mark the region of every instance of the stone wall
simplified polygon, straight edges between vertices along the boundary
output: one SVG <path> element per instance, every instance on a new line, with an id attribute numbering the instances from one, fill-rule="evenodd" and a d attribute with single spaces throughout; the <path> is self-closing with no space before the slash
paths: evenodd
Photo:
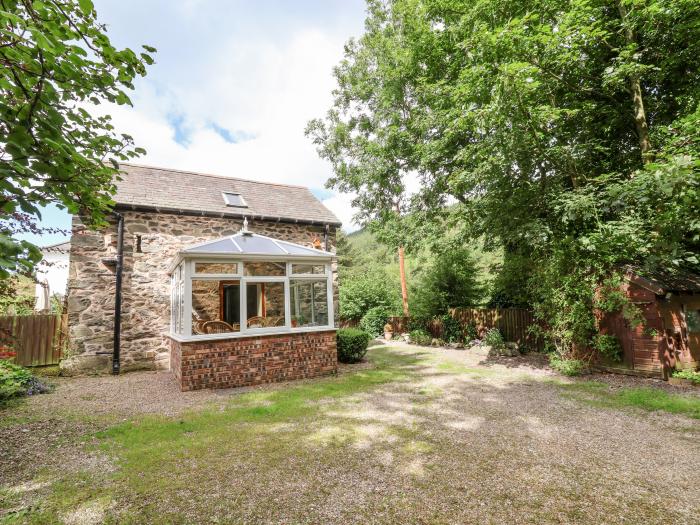
<path id="1" fill-rule="evenodd" d="M 122 211 L 124 218 L 124 247 L 122 297 L 121 357 L 122 369 L 168 369 L 170 351 L 169 340 L 163 335 L 169 330 L 170 314 L 170 281 L 167 272 L 177 252 L 187 246 L 234 234 L 240 230 L 243 221 L 236 218 L 217 218 L 153 212 Z M 116 256 L 116 220 L 112 221 L 107 229 L 98 232 L 87 230 L 76 215 L 73 219 L 68 290 L 68 309 L 71 344 L 69 356 L 63 363 L 65 371 L 105 371 L 109 369 L 113 344 L 115 269 L 113 265 L 104 264 L 103 259 Z M 324 227 L 320 225 L 254 220 L 249 220 L 249 229 L 253 232 L 311 247 L 314 238 L 323 239 Z M 330 227 L 329 250 L 335 252 L 335 227 Z"/>
<path id="2" fill-rule="evenodd" d="M 198 342 L 179 342 L 171 339 L 173 372 L 180 385 L 182 391 L 187 391 L 208 388 L 227 388 L 256 385 L 266 383 L 295 380 L 337 373 L 337 355 L 335 330 L 316 332 L 246 337 Z"/>

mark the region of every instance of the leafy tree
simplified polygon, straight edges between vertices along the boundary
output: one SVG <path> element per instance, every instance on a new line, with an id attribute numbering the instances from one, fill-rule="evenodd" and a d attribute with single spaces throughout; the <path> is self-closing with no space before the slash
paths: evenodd
<path id="1" fill-rule="evenodd" d="M 42 2 L 23 0 L 1 0 L 0 5 L 0 199 L 0 279 L 15 271 L 29 273 L 41 256 L 37 247 L 26 241 L 19 241 L 14 236 L 20 229 L 35 228 L 41 207 L 54 203 L 72 213 L 80 213 L 91 227 L 102 225 L 112 204 L 111 200 L 118 163 L 145 152 L 140 148 L 134 148 L 131 136 L 116 133 L 109 116 L 93 117 L 86 108 L 107 101 L 121 105 L 131 103 L 126 91 L 133 88 L 133 79 L 144 75 L 156 49 L 145 45 L 142 53 L 114 48 L 105 32 L 105 26 L 99 23 L 91 0 L 46 0 Z"/>
<path id="2" fill-rule="evenodd" d="M 34 281 L 26 277 L 19 275 L 14 275 L 9 278 L 0 280 L 0 315 L 26 315 L 34 312 L 35 298 L 34 292 L 35 285 Z"/>
<path id="3" fill-rule="evenodd" d="M 482 294 L 478 279 L 479 275 L 473 255 L 469 249 L 462 247 L 448 250 L 439 254 L 435 258 L 417 277 L 418 283 L 414 291 L 413 314 L 420 317 L 430 317 L 445 314 L 449 308 L 458 307 L 471 307 L 477 304 Z"/>
<path id="4" fill-rule="evenodd" d="M 358 210 L 357 218 L 365 224 L 373 222 L 381 226 L 388 222 L 400 225 L 408 204 L 405 178 L 415 169 L 415 144 L 412 131 L 412 98 L 410 78 L 415 76 L 414 63 L 406 53 L 406 49 L 394 44 L 400 36 L 399 28 L 395 27 L 391 14 L 380 0 L 368 0 L 368 16 L 366 24 L 366 33 L 357 41 L 351 40 L 346 46 L 345 58 L 334 70 L 339 87 L 335 94 L 334 106 L 328 113 L 325 121 L 317 119 L 310 122 L 306 131 L 316 144 L 321 157 L 331 162 L 335 175 L 328 180 L 327 187 L 355 194 L 353 204 Z M 401 235 L 403 228 L 382 228 L 394 234 L 384 239 L 398 249 L 402 296 L 404 314 L 408 315 L 407 285 L 404 258 L 405 239 Z"/>
<path id="5" fill-rule="evenodd" d="M 379 308 L 388 313 L 395 312 L 398 308 L 399 298 L 390 280 L 386 276 L 385 272 L 378 268 L 357 276 L 347 278 L 342 281 L 339 290 L 339 316 L 343 319 L 360 319 L 372 308 Z"/>
<path id="6" fill-rule="evenodd" d="M 407 204 L 403 215 L 416 211 L 426 220 L 450 204 L 450 214 L 466 238 L 485 238 L 487 248 L 502 248 L 508 258 L 528 258 L 518 286 L 550 328 L 550 335 L 564 352 L 590 344 L 595 326 L 593 315 L 596 288 L 622 265 L 631 262 L 643 268 L 700 267 L 700 222 L 697 216 L 700 202 L 700 16 L 696 0 L 543 0 L 482 0 L 391 0 L 369 3 L 366 37 L 348 46 L 346 58 L 339 67 L 339 80 L 351 64 L 356 78 L 368 79 L 366 83 L 339 82 L 335 104 L 325 123 L 334 132 L 315 136 L 323 146 L 342 153 L 343 162 L 335 166 L 335 185 L 342 190 L 357 188 L 357 181 L 368 180 L 352 166 L 367 159 L 364 148 L 344 146 L 371 143 L 379 136 L 371 124 L 386 113 L 383 103 L 387 85 L 399 85 L 407 103 L 398 125 L 401 140 L 387 141 L 381 155 L 403 159 L 422 179 L 422 192 Z M 363 187 L 360 205 L 372 210 L 362 212 L 397 228 L 375 204 L 396 186 L 395 179 L 374 179 Z M 400 57 L 392 70 L 386 57 Z M 364 141 L 357 142 L 365 130 L 370 130 Z M 404 221 L 401 236 L 411 225 Z"/>

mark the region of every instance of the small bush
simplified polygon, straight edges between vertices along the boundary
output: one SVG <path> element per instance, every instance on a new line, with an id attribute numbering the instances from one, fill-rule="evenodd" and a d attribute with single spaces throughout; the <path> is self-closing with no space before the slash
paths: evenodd
<path id="1" fill-rule="evenodd" d="M 418 330 L 412 330 L 409 334 L 410 339 L 411 343 L 419 345 L 426 346 L 431 345 L 432 340 L 432 336 L 424 330 L 416 329 Z"/>
<path id="2" fill-rule="evenodd" d="M 386 309 L 381 306 L 375 307 L 368 310 L 360 322 L 360 328 L 369 334 L 373 337 L 380 335 L 383 331 L 383 327 L 387 322 L 389 316 Z"/>
<path id="3" fill-rule="evenodd" d="M 695 385 L 700 385 L 700 371 L 691 370 L 687 369 L 685 370 L 678 370 L 673 372 L 672 376 L 678 378 L 691 380 Z"/>
<path id="4" fill-rule="evenodd" d="M 464 337 L 466 341 L 472 341 L 478 339 L 478 332 L 476 324 L 472 321 L 465 326 L 464 331 Z"/>
<path id="5" fill-rule="evenodd" d="M 33 375 L 29 370 L 25 368 L 5 360 L 0 360 L 0 402 L 14 397 L 44 393 L 49 391 L 49 387 L 44 383 Z"/>
<path id="6" fill-rule="evenodd" d="M 443 328 L 443 339 L 449 343 L 461 343 L 463 340 L 463 335 L 460 322 L 449 314 L 445 314 L 440 318 Z"/>
<path id="7" fill-rule="evenodd" d="M 496 328 L 491 328 L 486 332 L 482 341 L 484 345 L 490 346 L 495 349 L 497 349 L 505 347 L 505 342 L 503 337 L 500 331 Z"/>
<path id="8" fill-rule="evenodd" d="M 580 375 L 585 371 L 587 367 L 584 361 L 577 359 L 571 359 L 563 358 L 559 355 L 555 353 L 551 353 L 549 358 L 551 367 L 566 376 L 576 376 Z"/>
<path id="9" fill-rule="evenodd" d="M 600 354 L 600 355 L 609 360 L 615 362 L 621 362 L 623 355 L 622 348 L 618 340 L 615 336 L 604 334 L 598 334 L 594 340 L 594 347 Z"/>
<path id="10" fill-rule="evenodd" d="M 411 316 L 408 321 L 408 329 L 410 333 L 417 330 L 427 332 L 427 328 L 429 324 L 431 319 L 429 317 L 419 316 Z"/>
<path id="11" fill-rule="evenodd" d="M 337 330 L 337 344 L 338 360 L 343 363 L 355 363 L 361 361 L 367 351 L 368 344 L 371 338 L 370 335 L 362 330 L 354 328 L 345 328 Z"/>

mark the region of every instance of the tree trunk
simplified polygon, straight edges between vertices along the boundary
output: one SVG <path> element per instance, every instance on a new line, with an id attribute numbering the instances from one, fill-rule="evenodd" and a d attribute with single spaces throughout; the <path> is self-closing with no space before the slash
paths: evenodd
<path id="1" fill-rule="evenodd" d="M 405 265 L 404 250 L 403 246 L 398 247 L 399 262 L 400 278 L 401 282 L 402 298 L 403 312 L 404 316 L 409 316 L 407 289 L 405 269 Z"/>
<path id="2" fill-rule="evenodd" d="M 652 160 L 651 149 L 648 126 L 642 93 L 640 80 L 637 74 L 632 74 L 629 79 L 629 87 L 633 100 L 634 118 L 635 126 L 638 138 L 642 160 L 645 164 Z M 624 27 L 625 37 L 627 44 L 637 44 L 636 37 L 631 27 L 626 24 L 628 12 L 623 0 L 619 0 L 617 3 L 620 16 Z"/>

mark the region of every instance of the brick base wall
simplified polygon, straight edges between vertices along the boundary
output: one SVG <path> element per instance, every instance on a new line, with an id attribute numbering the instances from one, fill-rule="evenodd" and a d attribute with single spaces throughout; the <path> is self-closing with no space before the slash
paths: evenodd
<path id="1" fill-rule="evenodd" d="M 193 342 L 181 342 L 171 339 L 171 368 L 183 391 L 211 388 L 229 388 L 308 378 L 337 373 L 337 363 L 336 334 L 334 330 L 317 332 L 269 335 Z"/>

